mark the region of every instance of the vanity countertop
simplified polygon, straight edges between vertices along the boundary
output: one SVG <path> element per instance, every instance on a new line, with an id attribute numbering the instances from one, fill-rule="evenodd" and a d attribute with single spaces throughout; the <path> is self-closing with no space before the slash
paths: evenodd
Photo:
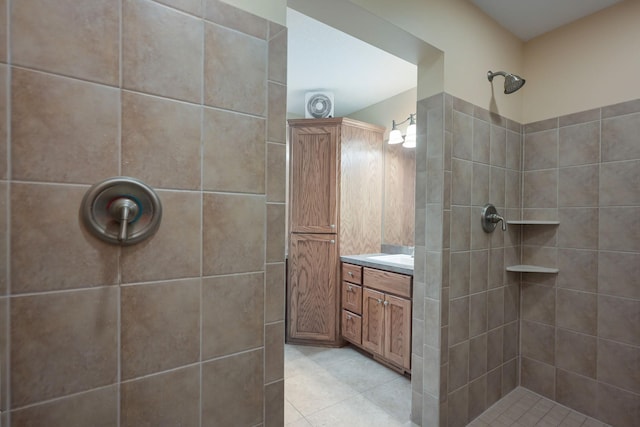
<path id="1" fill-rule="evenodd" d="M 409 275 L 413 276 L 413 267 L 405 264 L 397 263 L 385 260 L 381 260 L 376 258 L 382 256 L 391 254 L 375 253 L 373 254 L 367 254 L 355 255 L 341 256 L 340 260 L 347 263 L 368 267 L 374 268 L 387 271 Z"/>

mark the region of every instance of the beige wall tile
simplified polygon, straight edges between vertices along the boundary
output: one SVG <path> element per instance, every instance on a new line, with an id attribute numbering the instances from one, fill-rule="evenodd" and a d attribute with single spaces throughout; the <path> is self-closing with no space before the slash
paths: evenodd
<path id="1" fill-rule="evenodd" d="M 602 163 L 600 166 L 600 185 L 599 190 L 600 198 L 599 200 L 600 206 L 619 206 L 640 205 L 640 159 L 635 161 L 608 163 Z"/>
<path id="2" fill-rule="evenodd" d="M 513 170 L 517 171 L 521 171 L 522 157 L 521 159 L 522 149 L 522 136 L 520 132 L 515 132 L 507 129 L 506 157 L 506 167 Z"/>
<path id="3" fill-rule="evenodd" d="M 473 152 L 470 158 L 475 162 L 479 162 L 489 164 L 490 162 L 490 126 L 487 122 L 477 119 L 473 119 L 473 130 L 472 134 L 473 138 L 472 147 Z M 459 157 L 454 145 L 453 157 Z M 455 122 L 454 125 L 454 139 L 456 136 Z M 469 159 L 468 157 L 460 157 L 462 158 Z M 462 154 L 466 156 L 466 151 Z"/>
<path id="4" fill-rule="evenodd" d="M 267 88 L 266 82 L 267 64 L 267 43 L 263 40 L 256 39 L 225 28 L 205 24 L 205 77 L 204 102 L 208 105 L 261 116 L 265 115 Z M 232 55 L 238 50 L 247 53 L 243 55 Z"/>
<path id="5" fill-rule="evenodd" d="M 471 183 L 471 204 L 475 206 L 483 206 L 489 202 L 489 186 L 490 166 L 476 162 L 472 162 L 472 177 L 466 177 Z"/>
<path id="6" fill-rule="evenodd" d="M 119 10 L 109 0 L 101 0 L 81 3 L 71 0 L 62 0 L 50 3 L 31 0 L 24 0 L 11 5 L 12 60 L 15 64 L 117 86 L 119 74 Z"/>
<path id="7" fill-rule="evenodd" d="M 505 207 L 511 209 L 512 209 L 518 213 L 522 203 L 521 191 L 522 185 L 521 178 L 522 174 L 517 171 L 505 170 Z"/>
<path id="8" fill-rule="evenodd" d="M 11 191 L 11 216 L 12 220 L 11 257 L 12 293 L 18 293 L 67 289 L 115 284 L 117 280 L 117 260 L 118 248 L 100 241 L 85 230 L 78 216 L 78 210 L 87 188 L 56 185 L 24 184 L 13 184 Z M 47 215 L 41 215 L 43 206 L 46 206 Z"/>
<path id="9" fill-rule="evenodd" d="M 521 384 L 522 386 L 551 399 L 554 399 L 555 393 L 555 369 L 553 366 L 538 362 L 534 360 L 525 357 L 521 357 Z"/>
<path id="10" fill-rule="evenodd" d="M 8 237 L 7 230 L 8 232 L 7 210 L 9 193 L 8 192 L 8 184 L 4 182 L 0 182 L 0 296 L 6 295 L 8 290 L 7 285 L 7 280 L 8 264 L 9 260 L 7 250 Z"/>
<path id="11" fill-rule="evenodd" d="M 468 411 L 469 404 L 468 401 L 469 399 L 468 386 L 459 389 L 454 392 L 449 394 L 448 399 L 448 426 L 453 427 L 461 427 L 466 426 L 469 420 Z"/>
<path id="12" fill-rule="evenodd" d="M 522 239 L 527 245 L 555 247 L 557 244 L 557 233 L 558 227 L 530 225 L 531 226 L 522 227 Z"/>
<path id="13" fill-rule="evenodd" d="M 3 411 L 8 408 L 9 404 L 8 399 L 9 392 L 8 369 L 7 363 L 0 363 L 0 410 Z M 8 360 L 8 353 L 9 349 L 8 345 L 9 339 L 7 332 L 7 328 L 3 328 L 0 332 L 0 358 L 4 361 Z M 0 318 L 6 326 L 9 322 L 9 298 L 4 297 L 0 297 Z"/>
<path id="14" fill-rule="evenodd" d="M 265 373 L 265 383 L 269 383 L 284 378 L 284 351 L 285 323 L 283 322 L 276 322 L 278 323 L 270 324 L 265 326 Z"/>
<path id="15" fill-rule="evenodd" d="M 559 369 L 557 372 L 556 396 L 556 400 L 560 403 L 589 416 L 596 416 L 597 381 L 571 373 Z"/>
<path id="16" fill-rule="evenodd" d="M 599 165 L 584 166 L 559 169 L 558 190 L 558 207 L 593 207 L 598 206 Z"/>
<path id="17" fill-rule="evenodd" d="M 469 332 L 469 336 L 473 337 L 485 332 L 487 329 L 487 292 L 481 292 L 476 294 L 471 295 L 469 301 L 469 315 L 470 321 Z"/>
<path id="18" fill-rule="evenodd" d="M 196 192 L 157 191 L 163 206 L 162 220 L 159 229 L 153 237 L 139 244 L 123 248 L 121 260 L 122 282 L 127 283 L 199 276 L 201 260 L 200 253 L 201 225 L 201 194 Z M 144 268 L 152 264 L 154 268 Z"/>
<path id="19" fill-rule="evenodd" d="M 266 186 L 267 202 L 286 202 L 286 197 L 285 193 L 286 185 L 286 146 L 282 144 L 267 143 L 267 181 Z"/>
<path id="20" fill-rule="evenodd" d="M 640 314 L 640 300 L 626 299 L 602 295 L 598 295 L 598 337 L 614 340 L 638 346 L 640 346 Z"/>
<path id="21" fill-rule="evenodd" d="M 521 328 L 521 350 L 522 356 L 552 365 L 554 364 L 555 342 L 555 328 L 550 326 L 540 324 L 528 321 L 522 321 Z"/>
<path id="22" fill-rule="evenodd" d="M 508 361 L 515 358 L 518 354 L 519 346 L 519 322 L 515 321 L 508 324 L 504 325 L 503 330 L 503 361 Z"/>
<path id="23" fill-rule="evenodd" d="M 558 210 L 558 219 L 561 223 L 558 227 L 558 246 L 564 248 L 591 249 L 597 249 L 599 242 L 599 235 L 597 231 L 599 223 L 599 212 L 597 208 L 562 208 Z M 610 223 L 611 219 L 603 219 L 603 223 Z M 603 226 L 602 231 L 605 231 L 607 227 Z"/>
<path id="24" fill-rule="evenodd" d="M 597 398 L 597 418 L 611 425 L 631 426 L 640 425 L 640 410 L 638 410 L 638 396 L 636 395 L 608 385 L 603 383 L 598 383 Z"/>
<path id="25" fill-rule="evenodd" d="M 556 291 L 553 287 L 530 284 L 522 283 L 522 318 L 528 320 L 540 322 L 553 326 L 555 325 L 555 310 L 556 306 L 555 301 L 555 295 Z"/>
<path id="26" fill-rule="evenodd" d="M 558 118 L 551 118 L 531 123 L 524 125 L 524 129 L 523 129 L 526 134 L 531 133 L 538 132 L 555 128 L 557 128 L 559 123 Z"/>
<path id="27" fill-rule="evenodd" d="M 263 39 L 267 37 L 268 22 L 264 19 L 229 5 L 219 0 L 204 0 L 205 12 L 205 18 L 219 25 L 243 32 L 252 36 Z"/>
<path id="28" fill-rule="evenodd" d="M 556 329 L 556 367 L 592 378 L 596 378 L 597 337 L 572 332 L 561 328 Z"/>
<path id="29" fill-rule="evenodd" d="M 122 287 L 121 318 L 121 370 L 123 379 L 130 379 L 174 368 L 198 361 L 200 353 L 200 278 L 162 283 Z"/>
<path id="30" fill-rule="evenodd" d="M 503 361 L 503 331 L 502 327 L 498 327 L 497 329 L 491 330 L 487 333 L 487 369 L 491 370 L 501 365 Z"/>
<path id="31" fill-rule="evenodd" d="M 617 208 L 600 208 L 600 215 L 603 220 L 599 222 L 599 249 L 604 250 L 612 250 L 640 252 L 640 207 L 621 207 Z"/>
<path id="32" fill-rule="evenodd" d="M 474 136 L 474 120 L 472 117 L 457 111 L 453 111 L 453 126 L 452 157 L 461 159 L 472 160 Z M 486 144 L 488 148 L 488 124 L 487 127 L 487 133 Z M 488 158 L 486 162 L 488 164 Z"/>
<path id="33" fill-rule="evenodd" d="M 470 269 L 470 252 L 454 252 L 450 254 L 450 265 L 449 269 L 450 273 L 450 290 L 449 292 L 450 298 L 455 298 L 468 295 L 469 293 Z"/>
<path id="34" fill-rule="evenodd" d="M 523 202 L 523 207 L 528 208 L 556 208 L 558 203 L 557 199 L 558 183 L 558 171 L 554 169 L 552 170 L 545 170 L 541 171 L 525 172 L 523 176 L 524 181 Z"/>
<path id="35" fill-rule="evenodd" d="M 7 96 L 9 84 L 8 77 L 8 67 L 5 65 L 0 63 L 0 160 L 0 179 L 7 179 L 7 146 L 8 142 L 7 125 Z M 5 0 L 0 0 L 0 8 L 3 12 L 6 8 L 3 4 Z M 2 36 L 0 33 L 0 43 L 2 43 Z M 0 20 L 2 17 L 2 12 L 0 12 Z"/>
<path id="36" fill-rule="evenodd" d="M 205 194 L 203 212 L 203 274 L 208 275 L 215 275 L 235 273 L 260 271 L 264 270 L 265 254 L 265 209 L 264 196 L 246 196 L 215 194 Z"/>
<path id="37" fill-rule="evenodd" d="M 597 380 L 636 393 L 640 393 L 640 348 L 626 345 L 607 340 L 599 339 L 598 344 L 597 367 Z"/>
<path id="38" fill-rule="evenodd" d="M 141 379 L 123 383 L 121 387 L 121 420 L 120 425 L 124 427 L 163 426 L 193 426 L 198 425 L 200 418 L 200 366 L 192 366 L 186 368 L 147 377 Z"/>
<path id="39" fill-rule="evenodd" d="M 487 306 L 488 316 L 487 314 L 488 328 L 489 330 L 499 326 L 504 323 L 504 287 L 499 287 L 499 288 L 487 291 Z"/>
<path id="40" fill-rule="evenodd" d="M 286 141 L 286 107 L 287 89 L 285 85 L 269 82 L 268 85 L 268 112 L 267 137 L 269 141 L 285 143 Z"/>
<path id="41" fill-rule="evenodd" d="M 205 190 L 238 192 L 247 193 L 265 193 L 265 158 L 266 154 L 265 133 L 265 119 L 253 118 L 230 112 L 215 110 L 206 108 L 204 112 L 204 133 L 203 186 Z"/>
<path id="42" fill-rule="evenodd" d="M 154 0 L 160 3 L 164 4 L 197 16 L 202 16 L 202 4 L 201 0 Z"/>
<path id="43" fill-rule="evenodd" d="M 598 251 L 598 289 L 600 293 L 632 298 L 640 299 L 640 287 L 636 286 L 638 278 L 640 275 L 640 253 L 623 253 Z"/>
<path id="44" fill-rule="evenodd" d="M 596 335 L 597 325 L 597 299 L 595 294 L 574 291 L 562 289 L 557 289 L 557 311 L 557 326 L 579 332 L 592 335 Z"/>
<path id="45" fill-rule="evenodd" d="M 473 380 L 482 376 L 487 372 L 487 334 L 483 334 L 473 338 L 469 342 L 469 380 Z"/>
<path id="46" fill-rule="evenodd" d="M 468 339 L 469 335 L 469 297 L 465 297 L 449 301 L 449 345 L 452 346 Z"/>
<path id="47" fill-rule="evenodd" d="M 502 369 L 499 367 L 487 373 L 487 407 L 492 405 L 502 397 Z"/>
<path id="48" fill-rule="evenodd" d="M 84 82 L 16 68 L 12 73 L 12 148 L 11 155 L 13 179 L 93 184 L 102 179 L 118 174 L 118 113 L 119 95 L 116 89 Z"/>
<path id="49" fill-rule="evenodd" d="M 263 273 L 253 274 L 224 276 L 207 278 L 203 279 L 203 333 L 202 354 L 203 360 L 260 347 L 264 344 L 264 277 Z"/>
<path id="50" fill-rule="evenodd" d="M 448 375 L 448 389 L 453 391 L 468 383 L 469 363 L 469 341 L 463 341 L 463 342 L 449 348 Z"/>
<path id="51" fill-rule="evenodd" d="M 268 61 L 268 76 L 269 80 L 280 83 L 286 84 L 287 80 L 287 32 L 285 27 L 283 30 L 274 35 L 270 33 Z"/>
<path id="52" fill-rule="evenodd" d="M 494 204 L 495 206 L 500 208 L 504 208 L 505 204 L 505 169 L 491 166 L 490 175 L 490 202 Z M 504 235 L 501 233 L 496 233 L 493 238 L 497 237 L 501 237 Z"/>
<path id="53" fill-rule="evenodd" d="M 519 385 L 518 366 L 517 360 L 514 359 L 502 365 L 502 396 L 504 396 L 513 390 Z"/>
<path id="54" fill-rule="evenodd" d="M 506 167 L 506 128 L 499 126 L 491 125 L 490 134 L 490 165 L 495 166 L 502 167 L 502 168 Z"/>
<path id="55" fill-rule="evenodd" d="M 594 292 L 600 286 L 598 276 L 599 272 L 598 265 L 598 252 L 593 250 L 565 249 L 558 249 L 558 267 L 560 271 L 557 278 L 557 287 Z"/>
<path id="56" fill-rule="evenodd" d="M 285 411 L 284 406 L 285 399 L 284 392 L 284 380 L 272 383 L 265 386 L 264 396 L 265 402 L 265 418 L 264 423 L 265 427 L 279 427 L 284 425 L 284 415 Z"/>
<path id="57" fill-rule="evenodd" d="M 244 425 L 251 426 L 259 424 L 263 421 L 263 351 L 261 349 L 253 351 L 218 359 L 202 364 L 202 427 L 212 427 L 220 425 Z"/>
<path id="58" fill-rule="evenodd" d="M 467 206 L 471 205 L 471 195 L 472 173 L 472 163 L 467 161 L 454 158 L 452 161 L 452 191 L 451 189 L 452 204 L 457 205 L 462 205 Z"/>
<path id="59" fill-rule="evenodd" d="M 117 424 L 117 389 L 115 385 L 99 389 L 34 406 L 11 412 L 12 424 L 18 426 L 54 426 L 77 427 L 93 426 L 98 427 L 111 427 Z"/>
<path id="60" fill-rule="evenodd" d="M 505 269 L 504 256 L 504 248 L 498 248 L 496 249 L 491 249 L 489 252 L 489 276 L 488 287 L 489 289 L 503 286 L 504 282 Z"/>
<path id="61" fill-rule="evenodd" d="M 629 101 L 603 107 L 602 108 L 602 118 L 606 118 L 640 112 L 640 99 L 637 99 Z"/>
<path id="62" fill-rule="evenodd" d="M 489 250 L 481 250 L 479 251 L 472 251 L 470 255 L 470 293 L 475 293 L 487 289 L 488 281 L 488 274 Z"/>
<path id="63" fill-rule="evenodd" d="M 506 285 L 504 288 L 504 323 L 511 322 L 519 319 L 520 295 L 520 283 L 515 281 L 515 284 Z"/>
<path id="64" fill-rule="evenodd" d="M 0 62 L 7 63 L 7 49 L 6 51 L 7 43 L 7 32 L 8 26 L 6 25 L 7 21 L 7 0 L 0 0 L 0 22 L 4 23 L 0 29 Z"/>
<path id="65" fill-rule="evenodd" d="M 525 134 L 524 141 L 524 159 L 523 170 L 528 171 L 555 168 L 558 166 L 558 131 L 554 129 L 544 131 Z"/>
<path id="66" fill-rule="evenodd" d="M 464 251 L 470 249 L 470 229 L 471 225 L 470 212 L 470 207 L 452 206 L 451 213 L 451 239 L 450 246 L 452 251 Z"/>
<path id="67" fill-rule="evenodd" d="M 202 43 L 203 25 L 202 21 L 167 8 L 155 3 L 143 0 L 123 0 L 122 35 L 123 44 L 122 59 L 122 83 L 124 88 L 192 102 L 200 103 L 203 80 L 202 73 Z"/>
<path id="68" fill-rule="evenodd" d="M 277 263 L 275 264 L 267 264 L 266 268 L 265 309 L 265 323 L 273 322 L 281 320 L 284 320 L 285 294 L 285 269 L 283 263 Z"/>
<path id="69" fill-rule="evenodd" d="M 286 206 L 283 204 L 267 204 L 267 237 L 266 260 L 268 262 L 284 262 L 285 244 L 285 228 Z"/>
<path id="70" fill-rule="evenodd" d="M 559 167 L 599 163 L 600 159 L 600 121 L 587 123 L 581 124 L 575 126 L 563 127 L 559 129 Z"/>
<path id="71" fill-rule="evenodd" d="M 12 407 L 17 407 L 114 383 L 117 375 L 117 289 L 112 287 L 98 289 L 12 298 L 11 304 L 11 391 Z"/>
<path id="72" fill-rule="evenodd" d="M 596 121 L 600 121 L 600 108 L 589 110 L 571 114 L 559 117 L 559 127 L 571 126 L 572 125 L 590 122 Z"/>
<path id="73" fill-rule="evenodd" d="M 630 114 L 624 116 L 616 117 L 602 120 L 601 130 L 602 134 L 602 161 L 605 162 L 619 160 L 633 160 L 640 159 L 640 146 L 637 142 L 637 135 L 640 134 L 640 114 Z"/>
<path id="74" fill-rule="evenodd" d="M 122 174 L 135 177 L 154 187 L 199 190 L 201 177 L 200 159 L 201 143 L 200 127 L 201 117 L 200 108 L 197 106 L 124 91 L 122 95 Z"/>

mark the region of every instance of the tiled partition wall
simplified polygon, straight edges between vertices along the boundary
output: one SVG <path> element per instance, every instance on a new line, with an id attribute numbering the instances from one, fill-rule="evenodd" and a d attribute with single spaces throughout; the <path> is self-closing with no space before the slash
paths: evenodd
<path id="1" fill-rule="evenodd" d="M 278 426 L 283 424 L 283 333 L 285 170 L 286 29 L 213 0 L 174 0 L 70 1 L 0 0 L 0 359 L 2 426 L 264 426 Z M 80 201 L 91 184 L 116 175 L 134 176 L 156 188 L 165 210 L 159 231 L 152 239 L 126 249 L 106 244 L 89 235 L 79 223 Z"/>
<path id="2" fill-rule="evenodd" d="M 523 386 L 612 425 L 624 427 L 640 426 L 640 114 L 640 99 L 526 125 L 524 131 L 524 171 L 523 214 L 525 219 L 559 219 L 559 226 L 525 226 L 523 233 L 523 263 L 556 266 L 561 270 L 557 275 L 522 274 L 521 381 Z"/>
<path id="3" fill-rule="evenodd" d="M 417 264 L 414 274 L 413 393 L 413 420 L 423 425 L 464 426 L 518 384 L 519 275 L 506 274 L 504 267 L 506 263 L 518 263 L 520 252 L 520 229 L 512 228 L 505 233 L 498 228 L 492 235 L 481 230 L 480 209 L 490 201 L 506 216 L 520 219 L 521 165 L 522 142 L 520 125 L 446 94 L 441 94 L 418 102 L 418 120 L 421 125 L 416 156 L 417 179 L 416 190 L 416 259 L 425 259 L 424 263 Z"/>

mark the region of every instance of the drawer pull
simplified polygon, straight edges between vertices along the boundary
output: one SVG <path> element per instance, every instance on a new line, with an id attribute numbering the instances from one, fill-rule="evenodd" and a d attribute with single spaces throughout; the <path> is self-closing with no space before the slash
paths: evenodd
<path id="1" fill-rule="evenodd" d="M 352 320 L 352 316 L 351 315 L 347 315 L 346 318 L 348 320 Z"/>
<path id="2" fill-rule="evenodd" d="M 382 299 L 377 299 L 377 303 L 380 304 L 384 303 L 383 302 Z"/>
<path id="3" fill-rule="evenodd" d="M 353 272 L 349 271 L 348 274 L 349 276 L 353 277 L 354 276 Z"/>
<path id="4" fill-rule="evenodd" d="M 347 292 L 353 292 L 353 287 L 350 285 L 348 285 L 347 290 Z"/>

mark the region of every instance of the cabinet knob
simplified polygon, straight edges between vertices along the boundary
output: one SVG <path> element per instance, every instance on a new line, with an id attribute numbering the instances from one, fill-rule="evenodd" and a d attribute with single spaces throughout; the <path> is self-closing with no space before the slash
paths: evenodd
<path id="1" fill-rule="evenodd" d="M 382 299 L 377 299 L 377 303 L 380 304 L 384 303 L 383 302 Z"/>
<path id="2" fill-rule="evenodd" d="M 353 287 L 350 285 L 348 285 L 347 290 L 347 292 L 353 292 Z"/>
<path id="3" fill-rule="evenodd" d="M 347 320 L 351 320 L 352 318 L 352 316 L 351 315 L 347 315 L 346 318 Z"/>
<path id="4" fill-rule="evenodd" d="M 331 239 L 333 240 L 330 240 L 331 245 L 332 244 L 335 244 L 335 240 Z"/>
<path id="5" fill-rule="evenodd" d="M 351 278 L 352 277 L 354 276 L 353 272 L 349 271 L 348 274 Z"/>
<path id="6" fill-rule="evenodd" d="M 335 224 L 331 224 L 330 227 L 331 229 L 335 229 L 336 225 L 335 227 Z"/>
<path id="7" fill-rule="evenodd" d="M 385 306 L 389 305 L 389 301 L 384 301 L 383 305 Z"/>

